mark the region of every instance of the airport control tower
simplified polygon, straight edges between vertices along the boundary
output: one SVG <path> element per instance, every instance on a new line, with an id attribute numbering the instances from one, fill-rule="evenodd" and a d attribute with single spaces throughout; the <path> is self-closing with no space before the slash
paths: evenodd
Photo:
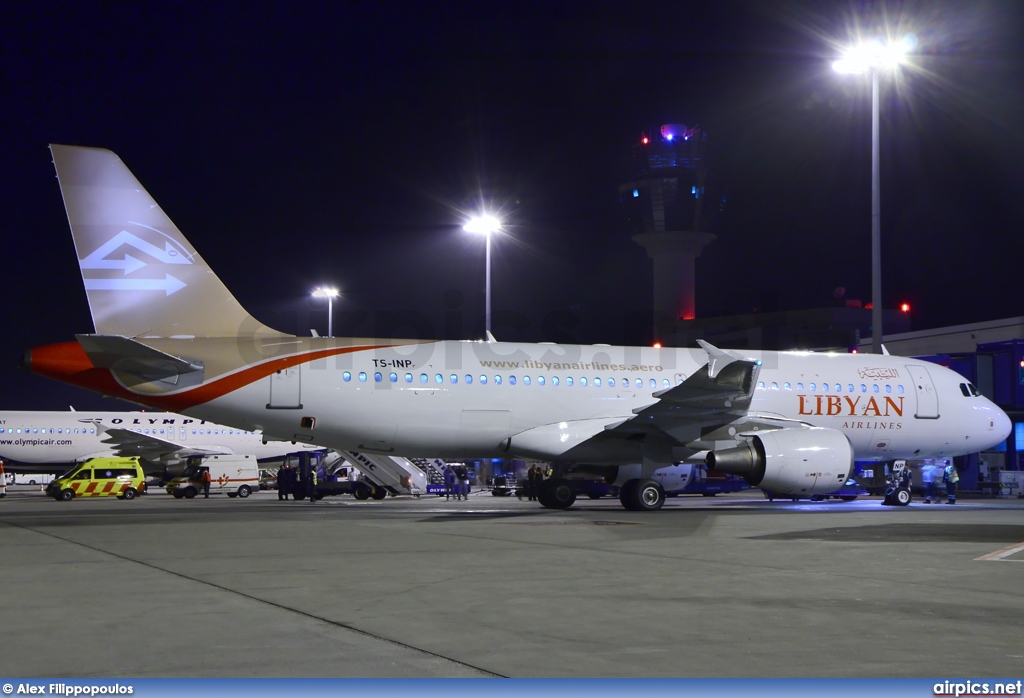
<path id="1" fill-rule="evenodd" d="M 657 133 L 645 133 L 633 147 L 631 180 L 619 186 L 619 193 L 632 239 L 645 249 L 654 262 L 654 320 L 656 326 L 666 320 L 691 319 L 695 318 L 695 261 L 705 246 L 717 239 L 712 230 L 725 201 L 725 197 L 709 188 L 710 171 L 708 157 L 710 146 L 705 131 L 699 126 L 688 127 L 682 124 L 662 125 Z"/>

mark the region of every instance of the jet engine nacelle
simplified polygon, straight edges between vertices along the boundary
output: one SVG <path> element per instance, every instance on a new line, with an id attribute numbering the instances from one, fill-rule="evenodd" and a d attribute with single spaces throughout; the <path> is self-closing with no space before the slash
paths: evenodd
<path id="1" fill-rule="evenodd" d="M 752 486 L 786 494 L 824 494 L 832 492 L 844 485 L 854 467 L 854 456 L 852 447 L 845 435 L 836 430 L 823 428 L 789 428 L 759 433 L 738 447 L 710 452 L 705 460 L 709 469 L 741 476 Z"/>

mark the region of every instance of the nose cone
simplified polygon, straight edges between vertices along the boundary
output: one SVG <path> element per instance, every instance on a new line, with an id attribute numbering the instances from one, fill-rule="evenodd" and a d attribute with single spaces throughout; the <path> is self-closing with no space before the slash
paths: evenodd
<path id="1" fill-rule="evenodd" d="M 1007 439 L 1013 426 L 1011 420 L 1005 412 L 997 406 L 993 405 L 993 421 L 994 425 L 993 430 L 995 436 L 998 436 L 998 440 L 991 445 L 997 445 Z"/>

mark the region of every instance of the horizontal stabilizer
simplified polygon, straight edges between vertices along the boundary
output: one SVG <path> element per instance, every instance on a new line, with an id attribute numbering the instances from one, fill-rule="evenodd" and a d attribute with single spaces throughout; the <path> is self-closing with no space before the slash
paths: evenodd
<path id="1" fill-rule="evenodd" d="M 129 382 L 153 382 L 158 381 L 181 387 L 202 383 L 204 375 L 204 366 L 202 362 L 175 356 L 154 349 L 129 338 L 121 336 L 87 335 L 75 335 L 78 341 L 94 366 L 109 369 L 123 380 L 128 376 L 137 379 Z"/>

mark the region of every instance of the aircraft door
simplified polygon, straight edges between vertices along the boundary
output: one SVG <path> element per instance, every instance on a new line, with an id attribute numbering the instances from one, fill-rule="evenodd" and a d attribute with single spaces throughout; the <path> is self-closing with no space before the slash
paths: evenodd
<path id="1" fill-rule="evenodd" d="M 267 405 L 267 409 L 298 409 L 302 408 L 301 399 L 301 376 L 300 367 L 296 366 L 277 371 L 269 377 L 269 401 Z"/>
<path id="2" fill-rule="evenodd" d="M 922 365 L 907 365 L 908 370 L 914 382 L 914 386 L 917 398 L 917 408 L 914 418 L 925 419 L 935 419 L 939 417 L 938 404 L 938 398 L 930 375 L 926 367 Z"/>

